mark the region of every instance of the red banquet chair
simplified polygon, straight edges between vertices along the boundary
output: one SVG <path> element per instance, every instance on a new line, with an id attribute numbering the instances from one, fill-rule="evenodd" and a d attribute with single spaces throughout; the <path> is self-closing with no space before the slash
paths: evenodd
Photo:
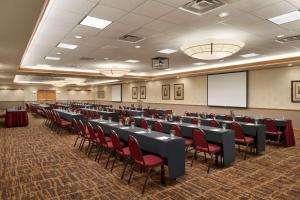
<path id="1" fill-rule="evenodd" d="M 279 130 L 278 130 L 276 125 L 274 121 L 274 120 L 268 118 L 264 120 L 264 123 L 266 127 L 266 135 L 270 137 L 277 137 L 277 142 L 279 145 L 281 141 L 280 140 L 283 133 Z"/>
<path id="2" fill-rule="evenodd" d="M 170 130 L 171 130 L 173 131 L 175 136 L 180 137 L 182 137 L 182 133 L 180 127 L 174 124 L 172 124 Z M 184 138 L 185 139 L 185 143 L 186 151 L 189 150 L 187 149 L 193 145 L 193 140 Z"/>
<path id="3" fill-rule="evenodd" d="M 250 146 L 250 154 L 252 151 L 252 149 L 254 145 L 254 138 L 245 136 L 244 135 L 243 128 L 242 130 L 241 126 L 237 123 L 234 122 L 230 124 L 229 128 L 235 132 L 235 143 L 238 144 L 239 152 L 240 150 L 240 145 L 242 145 L 246 146 L 246 150 L 244 156 L 244 160 L 246 160 L 247 151 L 249 151 L 248 149 Z"/>
<path id="4" fill-rule="evenodd" d="M 194 118 L 192 118 L 191 123 L 197 125 L 199 121 L 198 119 Z"/>
<path id="5" fill-rule="evenodd" d="M 62 129 L 66 128 L 70 128 L 72 124 L 71 122 L 64 119 L 60 117 L 60 115 L 56 112 L 54 112 L 55 121 L 57 125 L 57 133 L 60 134 L 62 130 Z"/>
<path id="6" fill-rule="evenodd" d="M 243 117 L 243 120 L 242 121 L 246 123 L 254 123 L 254 119 L 251 118 L 247 116 Z"/>
<path id="7" fill-rule="evenodd" d="M 206 139 L 205 133 L 200 129 L 195 128 L 197 129 L 193 129 L 192 133 L 193 139 L 194 149 L 195 151 L 192 159 L 191 166 L 192 168 L 193 163 L 197 156 L 198 151 L 199 152 L 203 152 L 205 156 L 205 162 L 206 160 L 206 153 L 208 153 L 211 157 L 212 162 L 213 160 L 213 156 L 215 156 L 217 162 L 218 158 L 218 156 L 221 155 L 222 157 L 221 152 L 222 148 L 220 146 L 213 144 L 208 143 Z M 210 170 L 210 164 L 208 164 L 207 174 Z"/>
<path id="8" fill-rule="evenodd" d="M 129 135 L 128 139 L 128 143 L 131 155 L 131 157 L 134 163 L 131 169 L 130 176 L 128 180 L 128 184 L 130 184 L 134 169 L 137 168 L 144 169 L 147 171 L 147 176 L 143 186 L 142 193 L 143 194 L 145 190 L 149 176 L 151 175 L 151 170 L 152 170 L 157 167 L 161 167 L 161 182 L 164 182 L 164 161 L 162 158 L 155 155 L 150 154 L 146 155 L 143 155 L 140 149 L 139 143 L 138 142 L 133 136 Z"/>
<path id="9" fill-rule="evenodd" d="M 140 126 L 142 128 L 147 129 L 148 127 L 147 121 L 145 119 L 141 119 Z"/>
<path id="10" fill-rule="evenodd" d="M 82 121 L 80 119 L 78 125 L 78 126 L 81 133 L 80 132 L 81 136 L 81 141 L 79 147 L 80 150 L 82 150 L 84 145 L 86 141 L 90 141 L 91 139 L 91 138 L 88 131 L 87 131 L 86 127 Z"/>
<path id="11" fill-rule="evenodd" d="M 96 131 L 99 142 L 98 151 L 95 158 L 95 162 L 97 159 L 98 163 L 103 153 L 104 152 L 109 154 L 106 164 L 105 168 L 107 168 L 109 161 L 114 149 L 113 146 L 112 142 L 110 138 L 105 137 L 103 130 L 100 126 L 97 126 Z"/>
<path id="12" fill-rule="evenodd" d="M 233 117 L 228 115 L 225 115 L 224 118 L 224 120 L 231 121 L 233 121 Z"/>
<path id="13" fill-rule="evenodd" d="M 221 127 L 219 123 L 220 122 L 218 122 L 215 120 L 211 120 L 209 123 L 210 128 L 211 127 L 220 128 Z"/>
<path id="14" fill-rule="evenodd" d="M 153 123 L 152 131 L 153 130 L 154 131 L 163 133 L 163 128 L 160 122 L 156 121 Z"/>
<path id="15" fill-rule="evenodd" d="M 123 173 L 122 171 L 121 179 L 123 179 L 128 163 L 129 165 L 130 160 L 130 156 L 131 156 L 130 152 L 129 147 L 123 147 L 121 141 L 120 141 L 118 136 L 114 130 L 111 130 L 110 136 L 112 144 L 113 144 L 113 148 L 115 153 L 115 157 L 111 168 L 111 172 L 112 172 L 116 161 L 118 158 L 125 161 L 124 166 Z"/>

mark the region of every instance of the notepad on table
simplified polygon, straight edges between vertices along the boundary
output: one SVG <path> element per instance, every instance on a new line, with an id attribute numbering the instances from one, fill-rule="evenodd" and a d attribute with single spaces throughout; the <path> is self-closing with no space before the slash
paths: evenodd
<path id="1" fill-rule="evenodd" d="M 131 127 L 122 127 L 119 129 L 129 129 Z"/>
<path id="2" fill-rule="evenodd" d="M 162 140 L 166 140 L 170 138 L 165 136 L 159 136 L 161 137 L 157 137 L 157 139 Z"/>
<path id="3" fill-rule="evenodd" d="M 139 134 L 146 133 L 146 131 L 136 131 L 135 133 Z"/>

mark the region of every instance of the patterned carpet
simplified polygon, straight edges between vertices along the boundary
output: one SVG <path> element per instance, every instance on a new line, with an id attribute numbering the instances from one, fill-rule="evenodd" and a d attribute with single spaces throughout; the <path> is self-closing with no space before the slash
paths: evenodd
<path id="1" fill-rule="evenodd" d="M 42 125 L 42 119 L 30 116 L 30 126 L 25 128 L 17 128 L 5 129 L 2 122 L 0 130 L 0 199 L 7 199 L 132 199 L 174 199 L 178 200 L 185 199 L 277 199 L 288 200 L 300 198 L 300 146 L 286 148 L 268 145 L 266 153 L 260 156 L 249 155 L 245 162 L 242 154 L 237 153 L 237 160 L 231 167 L 223 168 L 213 168 L 209 174 L 206 173 L 207 166 L 201 157 L 190 168 L 191 153 L 187 154 L 186 167 L 186 175 L 174 181 L 168 181 L 166 187 L 159 184 L 159 174 L 154 175 L 148 183 L 145 194 L 141 196 L 141 190 L 145 179 L 144 174 L 136 172 L 129 186 L 126 181 L 130 172 L 126 172 L 126 180 L 120 180 L 120 176 L 123 166 L 121 162 L 117 163 L 113 173 L 104 168 L 107 156 L 102 157 L 102 161 L 98 163 L 94 161 L 94 155 L 89 158 L 84 153 L 73 147 L 76 136 L 72 135 L 66 131 L 61 135 L 57 135 Z M 300 134 L 296 134 L 296 143 L 300 144 Z"/>

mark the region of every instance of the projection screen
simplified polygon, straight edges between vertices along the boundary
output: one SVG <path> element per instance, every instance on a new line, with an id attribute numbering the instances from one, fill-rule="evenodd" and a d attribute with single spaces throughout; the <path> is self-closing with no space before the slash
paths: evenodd
<path id="1" fill-rule="evenodd" d="M 208 75 L 207 90 L 208 94 L 207 95 L 207 100 L 208 106 L 212 106 L 233 107 L 238 107 L 247 108 L 247 72 L 233 72 L 235 73 L 230 73 L 218 74 Z"/>
<path id="2" fill-rule="evenodd" d="M 117 85 L 112 85 L 112 94 L 111 92 L 112 96 L 112 101 L 121 102 L 122 100 L 122 85 L 120 84 L 115 84 Z"/>

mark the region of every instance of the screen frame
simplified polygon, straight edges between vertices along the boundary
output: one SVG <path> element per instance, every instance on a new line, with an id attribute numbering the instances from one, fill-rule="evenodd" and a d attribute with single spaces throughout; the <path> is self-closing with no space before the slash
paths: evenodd
<path id="1" fill-rule="evenodd" d="M 121 89 L 121 101 L 113 101 L 112 99 L 112 102 L 117 102 L 122 103 L 123 101 L 122 102 L 123 98 L 123 87 L 122 83 L 118 84 L 112 84 L 111 88 L 112 87 L 115 85 L 120 85 Z"/>
<path id="2" fill-rule="evenodd" d="M 206 103 L 208 107 L 212 107 L 225 108 L 233 108 L 248 109 L 249 103 L 249 98 L 248 100 L 249 96 L 249 72 L 248 70 L 244 70 L 242 71 L 226 72 L 219 73 L 207 74 L 207 103 Z M 208 76 L 213 75 L 229 74 L 232 73 L 240 73 L 242 72 L 246 72 L 246 107 L 230 106 L 225 106 L 209 105 L 208 102 L 208 95 L 209 97 L 208 92 L 209 94 L 208 85 Z"/>

